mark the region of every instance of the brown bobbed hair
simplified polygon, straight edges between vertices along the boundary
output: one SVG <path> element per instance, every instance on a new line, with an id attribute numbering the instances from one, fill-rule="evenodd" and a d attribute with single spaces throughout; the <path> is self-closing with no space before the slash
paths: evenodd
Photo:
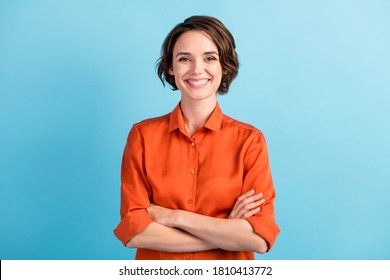
<path id="1" fill-rule="evenodd" d="M 161 56 L 156 63 L 158 75 L 164 86 L 166 86 L 164 80 L 170 84 L 173 91 L 178 89 L 175 82 L 174 76 L 170 75 L 168 70 L 172 68 L 173 60 L 173 51 L 175 43 L 182 34 L 188 31 L 201 31 L 206 33 L 210 37 L 217 47 L 219 54 L 219 58 L 223 73 L 221 83 L 217 91 L 220 94 L 225 94 L 229 91 L 229 86 L 238 74 L 239 63 L 237 54 L 235 50 L 235 42 L 233 37 L 229 30 L 225 27 L 223 23 L 214 17 L 206 16 L 193 16 L 188 18 L 182 23 L 177 24 L 167 36 L 163 43 L 161 51 Z"/>

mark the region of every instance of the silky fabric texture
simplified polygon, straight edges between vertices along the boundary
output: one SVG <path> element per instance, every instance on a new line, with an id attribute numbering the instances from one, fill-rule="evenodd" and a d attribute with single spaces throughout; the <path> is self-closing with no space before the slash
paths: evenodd
<path id="1" fill-rule="evenodd" d="M 253 126 L 235 120 L 223 114 L 218 104 L 204 126 L 191 137 L 186 133 L 180 102 L 171 113 L 163 116 L 142 121 L 134 125 L 129 133 L 122 160 L 121 181 L 121 221 L 114 231 L 117 238 L 125 245 L 133 236 L 146 228 L 152 221 L 146 210 L 150 203 L 173 209 L 181 209 L 216 218 L 227 218 L 239 196 L 252 189 L 257 193 L 263 193 L 266 202 L 260 206 L 262 211 L 247 219 L 254 231 L 267 241 L 269 250 L 271 249 L 279 232 L 274 215 L 274 204 L 275 192 L 270 171 L 267 147 L 263 134 Z M 177 253 L 164 252 L 146 249 L 137 249 L 135 259 L 254 259 L 254 252 L 230 251 L 218 249 L 199 252 Z"/>

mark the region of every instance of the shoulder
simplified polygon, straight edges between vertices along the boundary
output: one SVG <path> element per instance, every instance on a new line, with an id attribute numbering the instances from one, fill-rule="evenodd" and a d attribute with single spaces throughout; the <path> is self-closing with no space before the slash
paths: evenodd
<path id="1" fill-rule="evenodd" d="M 243 143 L 244 146 L 249 145 L 247 146 L 259 145 L 259 147 L 263 147 L 267 145 L 265 137 L 262 131 L 253 125 L 248 123 L 243 122 L 233 118 L 223 114 L 221 126 L 221 131 L 225 132 L 224 134 L 228 136 L 230 139 L 234 139 L 238 143 Z"/>
<path id="2" fill-rule="evenodd" d="M 128 134 L 128 140 L 135 141 L 143 141 L 146 139 L 154 138 L 158 135 L 164 135 L 164 132 L 168 131 L 169 125 L 170 114 L 166 114 L 166 115 L 145 119 L 136 123 L 134 123 L 130 130 Z"/>
<path id="3" fill-rule="evenodd" d="M 238 132 L 239 133 L 254 137 L 257 137 L 264 138 L 262 131 L 257 128 L 251 124 L 240 121 L 226 115 L 223 115 L 222 120 L 221 128 L 224 129 L 233 130 Z"/>
<path id="4" fill-rule="evenodd" d="M 132 129 L 135 129 L 139 131 L 140 132 L 145 132 L 150 130 L 154 130 L 159 128 L 164 127 L 169 125 L 170 115 L 170 113 L 164 115 L 156 117 L 145 119 L 141 121 L 134 124 Z"/>

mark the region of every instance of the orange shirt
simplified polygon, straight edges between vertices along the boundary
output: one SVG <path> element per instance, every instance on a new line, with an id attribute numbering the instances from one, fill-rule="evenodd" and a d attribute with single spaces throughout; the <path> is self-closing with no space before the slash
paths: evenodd
<path id="1" fill-rule="evenodd" d="M 253 188 L 258 193 L 262 192 L 266 201 L 261 207 L 261 212 L 247 219 L 254 231 L 268 242 L 268 250 L 272 247 L 279 232 L 274 216 L 274 202 L 275 194 L 269 166 L 267 147 L 262 133 L 252 126 L 235 120 L 223 114 L 218 104 L 204 126 L 190 138 L 184 127 L 183 115 L 179 103 L 170 114 L 140 122 L 134 125 L 129 134 L 123 156 L 121 176 L 121 221 L 114 231 L 117 238 L 125 245 L 133 236 L 146 228 L 152 221 L 146 209 L 151 202 L 172 209 L 181 209 L 217 218 L 227 218 L 239 196 Z M 218 249 L 199 252 L 177 253 L 164 252 L 146 249 L 137 249 L 136 259 L 254 259 L 254 252 L 230 251 Z"/>

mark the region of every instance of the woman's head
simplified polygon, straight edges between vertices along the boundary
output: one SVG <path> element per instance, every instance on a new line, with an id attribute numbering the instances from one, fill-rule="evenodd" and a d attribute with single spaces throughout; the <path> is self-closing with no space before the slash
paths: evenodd
<path id="1" fill-rule="evenodd" d="M 158 75 L 164 85 L 164 80 L 170 84 L 173 90 L 177 90 L 178 88 L 175 82 L 175 77 L 169 73 L 173 66 L 173 52 L 176 42 L 181 35 L 189 31 L 197 31 L 204 32 L 214 43 L 217 47 L 223 74 L 222 76 L 221 83 L 217 91 L 220 94 L 226 94 L 228 91 L 231 83 L 237 75 L 239 66 L 238 58 L 235 49 L 235 44 L 233 36 L 230 32 L 218 19 L 207 16 L 192 16 L 174 27 L 172 31 L 168 34 L 162 46 L 162 55 L 157 63 Z"/>

